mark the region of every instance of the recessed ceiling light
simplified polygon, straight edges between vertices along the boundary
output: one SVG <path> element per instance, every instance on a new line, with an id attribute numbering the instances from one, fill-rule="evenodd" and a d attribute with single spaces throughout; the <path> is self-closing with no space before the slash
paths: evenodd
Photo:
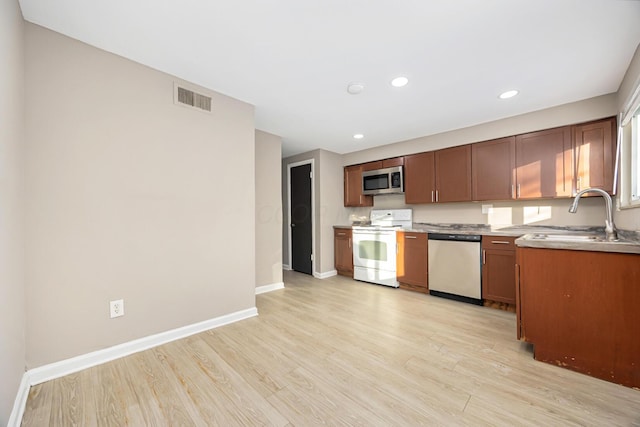
<path id="1" fill-rule="evenodd" d="M 355 139 L 360 139 L 364 138 L 364 135 L 360 133 L 356 133 L 358 134 L 354 134 L 353 137 Z"/>
<path id="2" fill-rule="evenodd" d="M 348 85 L 347 90 L 348 93 L 354 95 L 360 94 L 364 89 L 364 85 L 361 83 L 352 83 Z"/>
<path id="3" fill-rule="evenodd" d="M 499 98 L 502 99 L 507 99 L 515 96 L 520 92 L 517 90 L 509 90 L 499 95 Z"/>
<path id="4" fill-rule="evenodd" d="M 408 84 L 408 78 L 407 78 L 403 76 L 402 76 L 394 78 L 391 82 L 391 85 L 395 87 L 402 87 Z"/>

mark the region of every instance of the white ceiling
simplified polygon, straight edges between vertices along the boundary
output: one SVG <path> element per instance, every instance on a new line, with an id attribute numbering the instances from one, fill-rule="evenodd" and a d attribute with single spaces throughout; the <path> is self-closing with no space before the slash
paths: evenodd
<path id="1" fill-rule="evenodd" d="M 618 0 L 199 0 L 19 0 L 25 19 L 95 46 L 255 105 L 256 128 L 282 136 L 283 157 L 318 148 L 344 153 L 459 128 L 609 93 L 617 90 L 640 39 L 640 1 Z M 389 81 L 400 74 L 411 79 L 405 88 L 392 88 Z M 350 82 L 364 83 L 364 93 L 350 96 L 345 89 Z M 509 100 L 497 99 L 500 92 L 517 88 L 521 94 Z M 362 132 L 366 137 L 356 142 L 351 135 Z"/>

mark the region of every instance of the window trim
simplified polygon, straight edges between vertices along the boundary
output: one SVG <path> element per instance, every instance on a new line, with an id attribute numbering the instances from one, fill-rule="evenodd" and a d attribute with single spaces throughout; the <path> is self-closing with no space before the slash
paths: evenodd
<path id="1" fill-rule="evenodd" d="M 623 209 L 640 208 L 640 108 L 638 108 L 626 125 L 619 128 L 620 156 L 620 191 L 618 199 L 618 208 Z M 636 193 L 636 197 L 632 196 Z"/>

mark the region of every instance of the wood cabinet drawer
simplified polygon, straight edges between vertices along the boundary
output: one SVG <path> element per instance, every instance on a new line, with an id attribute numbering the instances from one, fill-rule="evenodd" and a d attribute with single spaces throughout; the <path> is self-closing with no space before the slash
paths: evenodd
<path id="1" fill-rule="evenodd" d="M 485 249 L 508 250 L 515 250 L 515 239 L 518 237 L 494 236 L 482 236 L 482 248 Z"/>

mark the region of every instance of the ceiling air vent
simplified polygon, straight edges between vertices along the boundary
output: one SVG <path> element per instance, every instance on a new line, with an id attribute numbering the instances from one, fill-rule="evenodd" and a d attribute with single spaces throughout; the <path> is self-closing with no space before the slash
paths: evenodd
<path id="1" fill-rule="evenodd" d="M 198 109 L 207 112 L 211 112 L 211 103 L 212 97 L 198 93 L 181 85 L 174 83 L 174 103 L 176 104 Z"/>

